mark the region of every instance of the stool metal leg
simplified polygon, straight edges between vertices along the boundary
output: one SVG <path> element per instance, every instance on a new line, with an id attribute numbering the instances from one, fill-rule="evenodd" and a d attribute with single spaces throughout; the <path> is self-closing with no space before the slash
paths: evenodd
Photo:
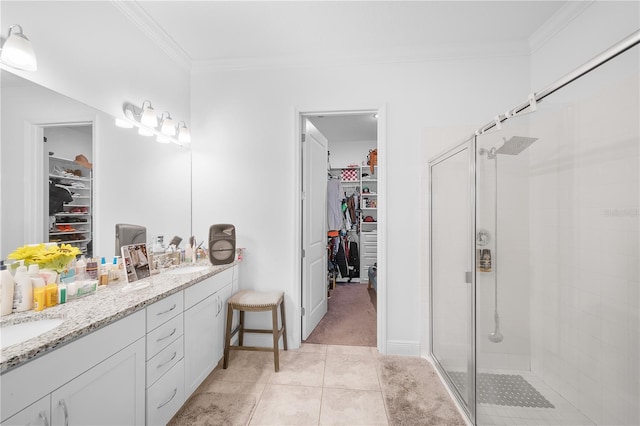
<path id="1" fill-rule="evenodd" d="M 284 299 L 283 299 L 280 304 L 281 314 L 281 320 L 283 332 L 283 344 L 284 350 L 288 350 L 287 343 L 287 336 L 286 321 L 285 312 Z"/>
<path id="2" fill-rule="evenodd" d="M 242 310 L 240 310 L 239 317 L 239 337 L 238 344 L 239 346 L 243 346 L 244 328 L 244 316 L 245 312 Z"/>
<path id="3" fill-rule="evenodd" d="M 272 311 L 273 335 L 273 342 L 274 360 L 275 372 L 279 372 L 279 349 L 278 345 L 279 337 L 278 327 L 277 312 L 277 306 L 273 306 Z"/>
<path id="4" fill-rule="evenodd" d="M 232 327 L 233 313 L 233 307 L 228 303 L 227 310 L 227 318 L 225 338 L 224 352 L 223 365 L 223 369 L 226 369 L 228 367 L 231 338 Z"/>

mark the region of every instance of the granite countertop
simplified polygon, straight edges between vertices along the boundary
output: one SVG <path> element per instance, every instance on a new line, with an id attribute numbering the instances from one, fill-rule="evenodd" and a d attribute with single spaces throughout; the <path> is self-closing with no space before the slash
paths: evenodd
<path id="1" fill-rule="evenodd" d="M 176 293 L 238 264 L 240 259 L 229 264 L 214 266 L 207 261 L 198 262 L 196 266 L 207 266 L 204 271 L 180 274 L 167 274 L 163 271 L 143 280 L 151 283 L 148 287 L 128 292 L 121 291 L 126 283 L 115 283 L 99 288 L 97 292 L 38 312 L 33 311 L 11 314 L 0 318 L 0 334 L 3 326 L 44 319 L 63 318 L 64 322 L 52 330 L 18 344 L 1 348 L 0 365 L 0 373 L 3 373 L 33 359 L 135 312 L 143 309 L 157 301 Z"/>

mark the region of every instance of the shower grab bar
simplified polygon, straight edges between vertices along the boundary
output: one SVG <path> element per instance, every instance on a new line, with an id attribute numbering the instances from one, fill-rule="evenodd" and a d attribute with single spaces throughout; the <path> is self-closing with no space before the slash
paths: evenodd
<path id="1" fill-rule="evenodd" d="M 509 110 L 504 114 L 500 114 L 493 120 L 478 129 L 474 134 L 479 135 L 497 126 L 498 122 L 502 123 L 511 117 L 515 116 L 531 106 L 531 105 L 541 101 L 546 97 L 616 57 L 640 43 L 640 29 L 636 31 L 582 65 L 545 88 L 539 92 L 534 92 L 527 101 Z"/>

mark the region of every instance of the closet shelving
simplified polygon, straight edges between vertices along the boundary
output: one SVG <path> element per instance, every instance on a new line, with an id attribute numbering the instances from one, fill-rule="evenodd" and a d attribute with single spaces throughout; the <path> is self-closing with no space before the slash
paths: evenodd
<path id="1" fill-rule="evenodd" d="M 378 187 L 377 183 L 378 169 L 375 165 L 372 172 L 370 166 L 362 166 L 360 172 L 361 202 L 360 208 L 361 212 L 360 217 L 360 275 L 361 280 L 367 280 L 369 267 L 373 266 L 377 261 L 377 218 L 378 196 Z"/>
<path id="2" fill-rule="evenodd" d="M 91 255 L 88 251 L 88 244 L 92 239 L 92 171 L 80 165 L 73 160 L 51 156 L 49 156 L 49 170 L 48 177 L 50 181 L 54 181 L 67 188 L 71 193 L 72 201 L 63 205 L 62 210 L 49 217 L 48 242 L 65 243 L 77 246 L 84 254 Z"/>

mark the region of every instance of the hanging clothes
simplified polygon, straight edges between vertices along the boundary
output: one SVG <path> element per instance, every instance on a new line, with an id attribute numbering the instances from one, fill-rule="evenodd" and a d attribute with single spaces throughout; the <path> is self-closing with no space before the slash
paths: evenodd
<path id="1" fill-rule="evenodd" d="M 73 201 L 72 193 L 66 188 L 57 184 L 53 181 L 49 181 L 49 216 L 52 216 L 64 210 L 64 204 Z"/>
<path id="2" fill-rule="evenodd" d="M 343 214 L 341 208 L 344 190 L 339 179 L 329 179 L 327 187 L 327 198 L 328 230 L 338 230 L 342 228 L 343 224 Z"/>

